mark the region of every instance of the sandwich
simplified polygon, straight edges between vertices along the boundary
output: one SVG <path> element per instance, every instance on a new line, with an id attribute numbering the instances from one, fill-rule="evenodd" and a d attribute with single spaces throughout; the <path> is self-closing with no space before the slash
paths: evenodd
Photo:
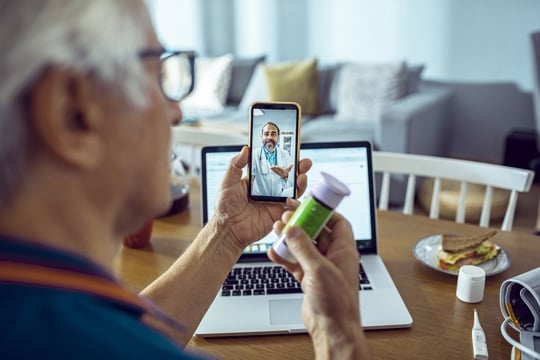
<path id="1" fill-rule="evenodd" d="M 483 234 L 469 235 L 442 234 L 441 242 L 441 246 L 438 253 L 438 266 L 443 269 L 454 272 L 458 271 L 461 266 L 466 265 L 477 265 L 490 260 L 498 255 L 500 248 L 488 239 L 493 237 L 498 231 L 494 230 Z"/>

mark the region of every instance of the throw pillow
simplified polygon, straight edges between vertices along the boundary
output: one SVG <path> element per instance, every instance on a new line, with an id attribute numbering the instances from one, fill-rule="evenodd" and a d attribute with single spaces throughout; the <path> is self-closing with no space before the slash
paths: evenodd
<path id="1" fill-rule="evenodd" d="M 231 78 L 226 104 L 235 106 L 239 104 L 258 64 L 265 61 L 265 55 L 248 59 L 234 59 L 232 62 L 232 69 Z"/>
<path id="2" fill-rule="evenodd" d="M 195 112 L 199 110 L 212 111 L 219 111 L 223 110 L 225 103 L 231 79 L 231 68 L 233 57 L 230 53 L 222 56 L 214 58 L 197 58 L 195 62 L 195 86 L 193 91 L 189 96 L 182 100 L 182 108 L 189 112 Z"/>
<path id="3" fill-rule="evenodd" d="M 321 114 L 333 114 L 336 112 L 337 94 L 337 85 L 338 81 L 336 80 L 338 77 L 340 66 L 339 64 L 333 64 L 335 65 L 330 65 L 319 67 L 318 71 L 319 91 L 319 110 Z"/>
<path id="4" fill-rule="evenodd" d="M 251 78 L 239 105 L 239 109 L 248 109 L 251 104 L 258 101 L 269 101 L 265 78 L 263 71 L 263 65 L 261 62 L 256 68 Z"/>
<path id="5" fill-rule="evenodd" d="M 336 120 L 353 121 L 373 123 L 378 121 L 382 112 L 385 107 L 404 95 L 406 83 L 406 69 L 404 61 L 395 63 L 367 64 L 347 64 L 342 67 L 339 76 L 337 109 L 336 110 Z"/>
<path id="6" fill-rule="evenodd" d="M 270 101 L 293 101 L 299 103 L 302 108 L 302 113 L 308 115 L 317 115 L 319 112 L 319 103 L 318 94 L 319 90 L 318 83 L 317 63 L 316 59 L 310 59 L 305 61 L 291 62 L 263 66 L 269 98 Z"/>

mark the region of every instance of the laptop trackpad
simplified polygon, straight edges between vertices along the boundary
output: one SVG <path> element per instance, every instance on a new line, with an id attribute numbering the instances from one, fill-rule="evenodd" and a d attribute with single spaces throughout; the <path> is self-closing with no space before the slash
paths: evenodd
<path id="1" fill-rule="evenodd" d="M 270 316 L 270 320 L 271 324 L 275 325 L 284 324 L 302 324 L 301 311 L 302 299 L 291 299 L 287 300 L 269 300 Z"/>

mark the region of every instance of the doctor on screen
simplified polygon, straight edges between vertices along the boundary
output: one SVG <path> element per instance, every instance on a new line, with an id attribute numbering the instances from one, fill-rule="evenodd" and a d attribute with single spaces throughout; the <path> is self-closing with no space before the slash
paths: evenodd
<path id="1" fill-rule="evenodd" d="M 259 196 L 268 196 L 293 197 L 293 174 L 290 173 L 293 168 L 293 160 L 288 152 L 278 147 L 280 131 L 278 126 L 272 122 L 268 122 L 262 127 L 261 136 L 262 146 L 254 150 L 252 157 L 252 195 Z"/>

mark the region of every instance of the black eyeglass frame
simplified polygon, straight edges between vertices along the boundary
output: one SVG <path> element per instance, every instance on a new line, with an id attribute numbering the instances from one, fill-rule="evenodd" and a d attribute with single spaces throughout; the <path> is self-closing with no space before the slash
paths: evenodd
<path id="1" fill-rule="evenodd" d="M 169 58 L 174 56 L 181 55 L 186 55 L 190 66 L 191 83 L 189 88 L 187 92 L 183 94 L 181 98 L 172 98 L 168 96 L 163 87 L 162 79 L 160 74 L 159 82 L 161 90 L 163 94 L 168 100 L 173 101 L 180 101 L 187 96 L 193 91 L 195 84 L 195 62 L 196 54 L 194 51 L 178 50 L 173 51 L 162 49 L 147 49 L 139 51 L 138 55 L 140 58 L 155 57 L 159 57 L 160 63 L 162 63 Z"/>

